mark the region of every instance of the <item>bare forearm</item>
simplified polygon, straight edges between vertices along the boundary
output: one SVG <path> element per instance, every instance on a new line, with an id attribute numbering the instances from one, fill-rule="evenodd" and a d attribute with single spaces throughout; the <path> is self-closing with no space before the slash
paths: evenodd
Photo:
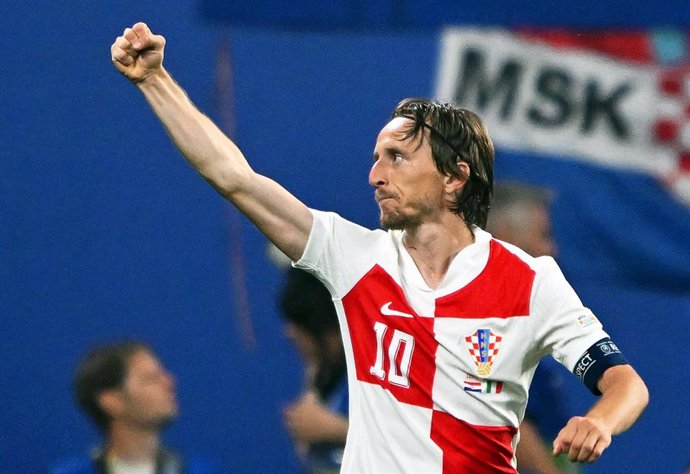
<path id="1" fill-rule="evenodd" d="M 648 403 L 648 394 L 647 389 L 643 381 L 629 365 L 618 365 L 606 370 L 599 381 L 598 388 L 602 394 L 601 398 L 584 417 L 573 417 L 561 431 L 554 442 L 554 449 L 553 454 L 567 453 L 570 460 L 580 462 L 595 462 L 610 444 L 612 436 L 621 433 L 630 427 L 638 418 Z"/>
<path id="2" fill-rule="evenodd" d="M 321 403 L 313 392 L 308 391 L 295 403 L 285 409 L 284 414 L 286 425 L 290 433 L 295 439 L 307 442 L 345 442 L 349 425 L 347 417 L 332 411 Z"/>
<path id="3" fill-rule="evenodd" d="M 240 150 L 211 120 L 194 106 L 183 89 L 176 83 L 162 66 L 159 71 L 137 85 L 164 126 L 177 147 L 194 168 L 224 195 L 229 196 L 251 177 L 252 171 Z"/>
<path id="4" fill-rule="evenodd" d="M 145 23 L 140 22 L 127 29 L 117 38 L 111 47 L 111 59 L 116 69 L 139 88 L 178 148 L 194 168 L 226 198 L 258 226 L 263 233 L 294 261 L 301 257 L 307 242 L 312 223 L 312 214 L 303 203 L 274 181 L 254 173 L 239 149 L 212 121 L 195 107 L 185 92 L 172 78 L 163 67 L 163 57 L 166 42 L 164 36 L 153 34 Z"/>
<path id="5" fill-rule="evenodd" d="M 349 425 L 348 418 L 332 412 L 330 417 L 324 419 L 321 428 L 322 430 L 320 438 L 325 441 L 341 442 L 345 442 Z"/>
<path id="6" fill-rule="evenodd" d="M 630 366 L 622 365 L 608 369 L 602 377 L 599 383 L 599 388 L 602 393 L 602 397 L 585 416 L 601 420 L 609 427 L 613 436 L 625 431 L 638 419 L 648 402 L 649 396 L 646 386 L 642 380 Z"/>

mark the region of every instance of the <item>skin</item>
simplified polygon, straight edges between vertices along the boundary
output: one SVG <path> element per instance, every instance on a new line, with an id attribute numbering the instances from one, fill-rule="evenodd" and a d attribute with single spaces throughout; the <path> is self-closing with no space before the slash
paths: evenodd
<path id="1" fill-rule="evenodd" d="M 461 217 L 449 211 L 448 204 L 452 198 L 465 185 L 465 180 L 443 175 L 439 172 L 432 158 L 428 137 L 403 139 L 406 132 L 412 124 L 412 120 L 402 117 L 397 117 L 389 122 L 378 135 L 373 155 L 374 162 L 369 175 L 369 182 L 375 189 L 375 197 L 380 209 L 380 221 L 384 227 L 405 230 L 403 242 L 430 288 L 437 288 L 442 281 L 454 256 L 475 239 Z M 466 163 L 457 163 L 468 175 L 470 169 Z"/>
<path id="2" fill-rule="evenodd" d="M 551 224 L 548 209 L 544 206 L 537 203 L 526 203 L 513 211 L 513 215 L 496 223 L 495 228 L 491 230 L 492 235 L 497 239 L 512 243 L 533 256 L 550 256 L 555 257 L 557 253 L 557 248 L 551 233 Z"/>
<path id="3" fill-rule="evenodd" d="M 380 208 L 380 219 L 382 226 L 392 229 L 418 228 L 426 221 L 435 220 L 437 213 L 444 209 L 443 195 L 443 179 L 430 158 L 431 150 L 427 140 L 422 140 L 421 146 L 417 146 L 419 141 L 411 139 L 403 140 L 403 134 L 406 128 L 412 125 L 412 121 L 401 116 L 390 121 L 379 133 L 373 155 L 374 162 L 369 175 L 369 182 L 375 189 L 375 198 Z"/>
<path id="4" fill-rule="evenodd" d="M 349 425 L 348 418 L 333 411 L 321 402 L 317 394 L 310 389 L 306 389 L 299 398 L 287 406 L 283 411 L 284 424 L 296 444 L 298 452 L 302 454 L 306 451 L 309 443 L 320 442 L 345 442 Z M 312 377 L 319 355 L 319 345 L 317 340 L 306 331 L 296 324 L 286 323 L 285 330 L 286 335 L 293 341 L 303 359 L 308 378 Z M 339 334 L 334 333 L 324 336 L 327 342 L 326 349 L 331 349 L 335 358 L 342 350 Z M 331 354 L 323 354 L 322 357 L 327 357 Z"/>
<path id="5" fill-rule="evenodd" d="M 335 413 L 322 403 L 314 392 L 306 391 L 294 402 L 284 409 L 284 418 L 286 426 L 291 435 L 296 442 L 302 442 L 306 443 L 330 441 L 335 442 L 344 442 L 347 435 L 348 423 L 348 418 Z"/>
<path id="6" fill-rule="evenodd" d="M 304 251 L 313 221 L 311 213 L 307 207 L 276 182 L 254 172 L 237 146 L 191 103 L 185 92 L 174 82 L 162 65 L 165 41 L 162 36 L 153 34 L 145 23 L 138 23 L 117 38 L 111 48 L 111 56 L 114 66 L 138 87 L 178 148 L 188 161 L 208 182 L 252 221 L 279 249 L 293 260 L 299 260 Z M 466 183 L 462 180 L 442 175 L 434 168 L 428 143 L 398 140 L 407 124 L 404 118 L 397 118 L 388 123 L 378 136 L 374 152 L 374 163 L 369 177 L 379 204 L 382 222 L 405 229 L 404 244 L 430 288 L 437 288 L 441 283 L 454 256 L 462 249 L 473 242 L 472 232 L 459 217 L 448 210 L 447 201 Z M 554 442 L 554 455 L 566 451 L 571 459 L 580 462 L 593 462 L 610 443 L 611 437 L 632 425 L 647 404 L 648 394 L 643 382 L 630 366 L 619 366 L 606 371 L 599 383 L 603 395 L 587 415 L 571 419 Z M 398 158 L 392 151 L 396 146 L 401 148 Z"/>
<path id="7" fill-rule="evenodd" d="M 99 403 L 111 417 L 111 425 L 108 435 L 106 455 L 124 460 L 139 461 L 154 461 L 160 442 L 160 431 L 176 417 L 178 412 L 174 380 L 155 357 L 147 351 L 142 350 L 133 354 L 130 359 L 127 378 L 121 388 L 104 391 L 99 398 Z"/>

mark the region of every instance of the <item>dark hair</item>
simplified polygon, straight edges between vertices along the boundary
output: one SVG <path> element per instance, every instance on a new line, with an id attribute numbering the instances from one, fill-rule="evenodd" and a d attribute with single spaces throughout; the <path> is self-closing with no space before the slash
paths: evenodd
<path id="1" fill-rule="evenodd" d="M 83 412 L 89 416 L 103 432 L 107 432 L 110 426 L 111 418 L 102 408 L 99 402 L 99 397 L 103 391 L 122 388 L 128 374 L 130 357 L 141 350 L 154 353 L 147 345 L 138 341 L 125 341 L 106 345 L 94 348 L 87 354 L 78 367 L 74 376 L 74 389 L 77 402 Z"/>
<path id="2" fill-rule="evenodd" d="M 412 119 L 414 123 L 406 134 L 404 139 L 420 137 L 420 147 L 422 143 L 424 129 L 429 130 L 429 141 L 432 152 L 432 157 L 438 170 L 445 175 L 468 180 L 449 207 L 451 211 L 462 216 L 466 224 L 485 227 L 493 193 L 493 177 L 494 147 L 486 128 L 479 117 L 474 113 L 450 103 L 442 103 L 432 100 L 416 98 L 409 98 L 401 101 L 394 110 L 391 118 L 402 117 Z M 469 166 L 470 172 L 469 176 L 465 176 L 461 169 L 457 166 L 458 162 L 464 162 Z"/>
<path id="3" fill-rule="evenodd" d="M 327 349 L 328 336 L 339 335 L 339 324 L 335 307 L 330 294 L 326 288 L 317 278 L 302 270 L 294 268 L 289 268 L 286 274 L 285 283 L 278 299 L 278 305 L 283 319 L 300 327 L 313 337 L 317 343 L 318 349 L 314 387 L 322 397 L 327 396 L 338 384 L 346 369 L 344 350 L 340 350 L 335 358 L 331 350 Z"/>
<path id="4" fill-rule="evenodd" d="M 536 204 L 544 207 L 548 207 L 553 199 L 552 193 L 548 189 L 524 183 L 509 181 L 502 181 L 495 183 L 492 205 L 492 215 L 501 212 L 514 206 L 523 206 L 527 204 Z"/>

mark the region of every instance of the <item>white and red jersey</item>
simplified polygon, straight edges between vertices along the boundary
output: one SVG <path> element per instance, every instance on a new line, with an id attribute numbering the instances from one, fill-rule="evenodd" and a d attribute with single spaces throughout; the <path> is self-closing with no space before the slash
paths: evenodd
<path id="1" fill-rule="evenodd" d="M 402 231 L 367 230 L 332 213 L 313 211 L 314 223 L 304 255 L 294 266 L 313 272 L 330 290 L 338 312 L 347 360 L 350 396 L 349 427 L 342 472 L 371 473 L 516 473 L 514 453 L 531 379 L 540 358 L 550 353 L 570 371 L 587 348 L 607 335 L 591 311 L 585 308 L 551 257 L 534 258 L 514 246 L 496 240 L 479 228 L 473 228 L 476 241 L 455 256 L 441 285 L 435 289 L 428 287 L 402 242 Z"/>

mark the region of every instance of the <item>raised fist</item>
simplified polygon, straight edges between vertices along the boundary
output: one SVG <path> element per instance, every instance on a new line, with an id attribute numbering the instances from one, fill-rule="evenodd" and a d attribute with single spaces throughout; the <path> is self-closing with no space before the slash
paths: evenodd
<path id="1" fill-rule="evenodd" d="M 111 48 L 111 59 L 116 68 L 124 75 L 134 83 L 140 83 L 156 72 L 161 68 L 164 54 L 165 40 L 163 36 L 153 34 L 146 24 L 140 22 L 129 28 L 125 29 L 122 36 L 117 37 Z"/>

